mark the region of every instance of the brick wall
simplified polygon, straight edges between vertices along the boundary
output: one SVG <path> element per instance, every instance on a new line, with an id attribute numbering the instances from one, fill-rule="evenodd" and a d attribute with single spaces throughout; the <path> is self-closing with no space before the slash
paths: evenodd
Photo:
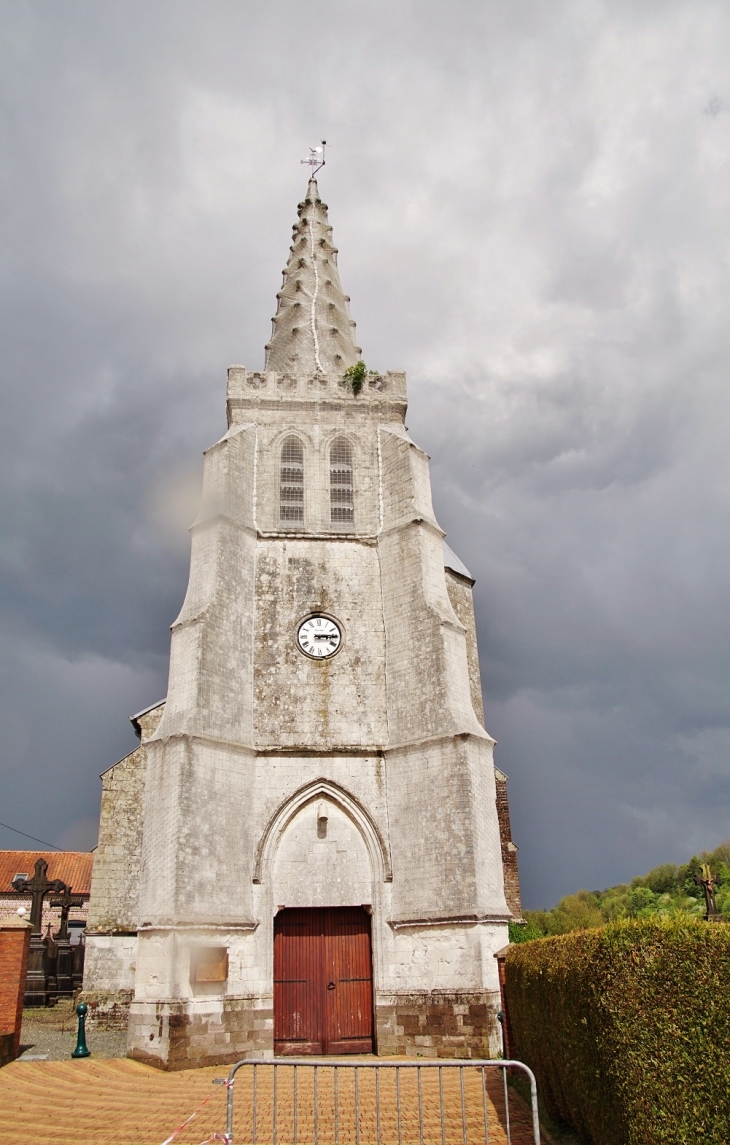
<path id="1" fill-rule="evenodd" d="M 25 921 L 29 921 L 32 900 L 30 895 L 14 894 L 0 895 L 0 925 L 4 924 L 6 920 L 13 920 L 18 918 L 18 908 L 23 905 L 26 909 Z M 45 937 L 49 923 L 51 927 L 51 933 L 55 934 L 59 929 L 61 918 L 60 908 L 54 908 L 50 906 L 50 897 L 45 897 L 43 903 L 41 930 Z M 71 908 L 69 915 L 69 920 L 86 920 L 88 905 L 83 906 Z"/>
<path id="2" fill-rule="evenodd" d="M 496 801 L 500 833 L 504 879 L 504 887 L 507 904 L 516 921 L 522 920 L 521 896 L 517 860 L 517 846 L 512 842 L 507 789 L 507 778 L 499 769 L 495 767 L 496 795 Z"/>
<path id="3" fill-rule="evenodd" d="M 31 928 L 30 924 L 16 919 L 4 921 L 0 925 L 0 1066 L 14 1060 L 18 1052 L 20 1041 L 23 997 L 25 988 Z"/>

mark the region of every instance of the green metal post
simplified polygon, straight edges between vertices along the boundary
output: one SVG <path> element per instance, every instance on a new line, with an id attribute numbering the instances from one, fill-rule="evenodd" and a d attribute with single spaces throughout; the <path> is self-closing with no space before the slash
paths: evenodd
<path id="1" fill-rule="evenodd" d="M 83 1058 L 92 1055 L 86 1044 L 85 1022 L 88 1007 L 86 1003 L 81 1002 L 76 1008 L 76 1013 L 78 1017 L 78 1023 L 77 1044 L 71 1055 L 74 1058 Z"/>

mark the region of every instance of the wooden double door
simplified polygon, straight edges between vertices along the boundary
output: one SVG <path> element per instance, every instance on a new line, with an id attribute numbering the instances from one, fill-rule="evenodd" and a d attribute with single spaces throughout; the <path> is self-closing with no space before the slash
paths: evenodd
<path id="1" fill-rule="evenodd" d="M 360 907 L 336 908 L 284 909 L 274 919 L 274 1051 L 276 1055 L 304 1055 L 368 1053 L 373 1049 L 373 1001 L 370 915 Z"/>

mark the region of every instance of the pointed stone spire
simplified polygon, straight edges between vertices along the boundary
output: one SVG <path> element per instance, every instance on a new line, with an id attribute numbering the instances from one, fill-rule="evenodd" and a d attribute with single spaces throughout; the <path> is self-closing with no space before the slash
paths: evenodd
<path id="1" fill-rule="evenodd" d="M 355 344 L 355 324 L 349 313 L 349 298 L 342 291 L 337 265 L 337 251 L 332 242 L 332 229 L 327 220 L 327 207 L 320 198 L 316 179 L 309 180 L 306 198 L 298 207 L 299 222 L 293 227 L 293 240 L 281 290 L 277 295 L 278 304 L 271 341 L 267 344 L 265 370 L 294 374 L 341 374 L 360 359 L 363 350 Z"/>

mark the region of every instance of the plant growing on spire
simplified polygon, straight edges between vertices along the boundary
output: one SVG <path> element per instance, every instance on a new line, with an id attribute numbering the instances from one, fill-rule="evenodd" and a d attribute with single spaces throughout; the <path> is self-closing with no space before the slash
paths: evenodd
<path id="1" fill-rule="evenodd" d="M 352 392 L 355 396 L 361 392 L 368 370 L 364 361 L 360 360 L 355 364 L 347 368 L 344 373 L 344 377 L 346 381 L 350 386 Z"/>
<path id="2" fill-rule="evenodd" d="M 345 370 L 344 375 L 345 382 L 350 385 L 352 393 L 356 396 L 362 389 L 364 382 L 366 376 L 378 377 L 380 373 L 376 370 L 368 370 L 364 361 L 360 360 L 354 365 Z"/>

